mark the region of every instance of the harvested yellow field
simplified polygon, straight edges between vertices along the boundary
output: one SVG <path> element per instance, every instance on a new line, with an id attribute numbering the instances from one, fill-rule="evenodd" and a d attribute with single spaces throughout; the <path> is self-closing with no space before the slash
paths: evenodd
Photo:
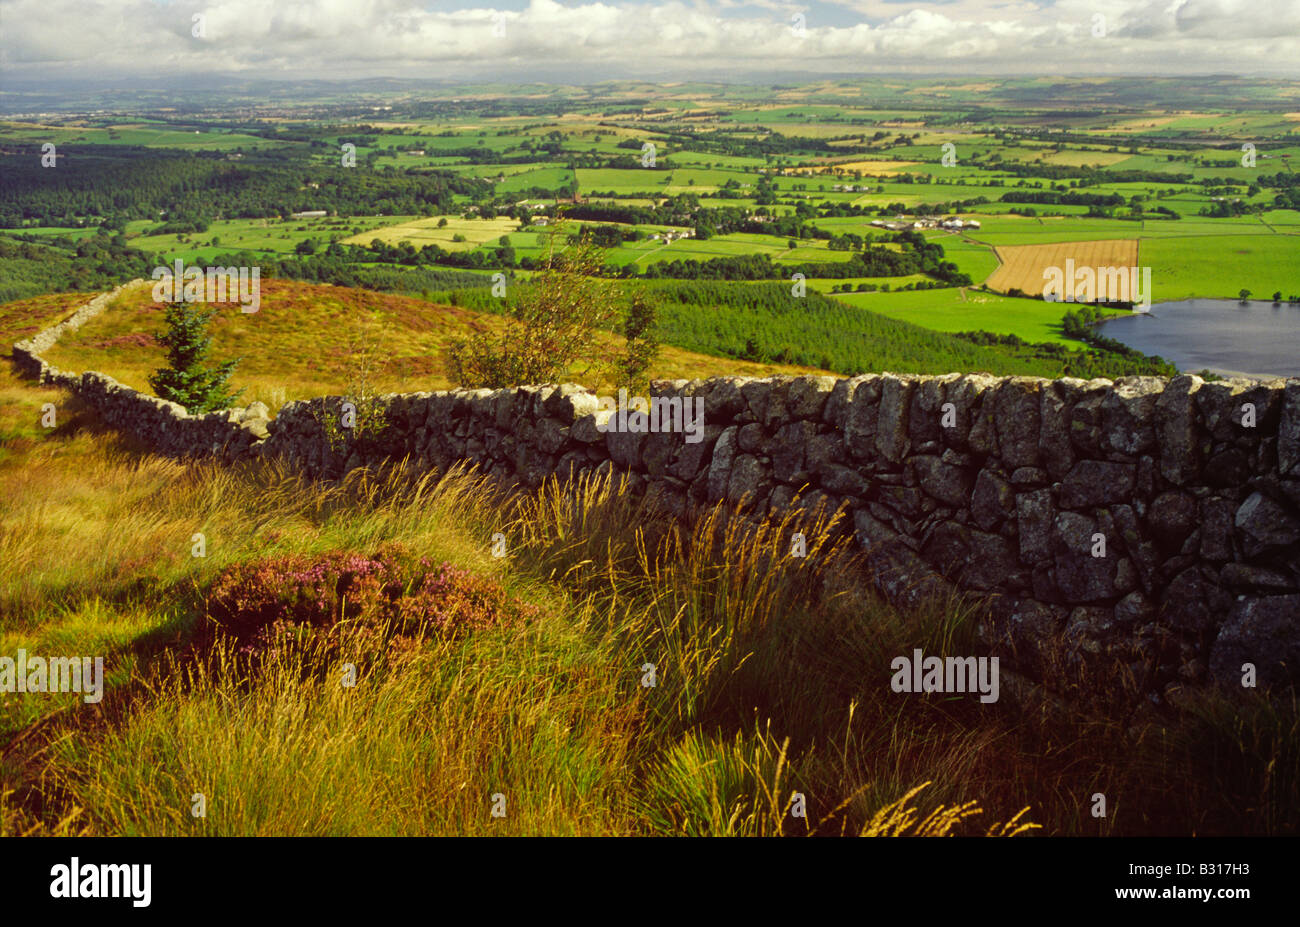
<path id="1" fill-rule="evenodd" d="M 922 163 L 917 161 L 895 161 L 863 160 L 859 161 L 843 162 L 828 166 L 826 170 L 839 170 L 848 172 L 859 171 L 865 174 L 893 175 Z"/>
<path id="2" fill-rule="evenodd" d="M 913 144 L 918 146 L 941 145 L 945 142 L 951 142 L 956 146 L 959 156 L 965 146 L 986 145 L 987 137 L 967 132 L 949 131 L 931 131 L 911 133 Z"/>
<path id="3" fill-rule="evenodd" d="M 1046 284 L 1044 271 L 1049 268 L 1059 268 L 1063 274 L 1071 260 L 1074 268 L 1129 268 L 1138 266 L 1138 241 L 1134 239 L 1100 240 L 996 247 L 995 251 L 1001 263 L 987 281 L 987 285 L 996 291 L 1007 292 L 1015 287 L 1030 296 L 1042 295 Z"/>
<path id="4" fill-rule="evenodd" d="M 1176 117 L 1172 115 L 1155 117 L 1147 116 L 1119 122 L 1112 126 L 1111 131 L 1129 133 L 1139 132 L 1162 127 L 1174 121 Z"/>
<path id="5" fill-rule="evenodd" d="M 1067 150 L 1058 152 L 1048 152 L 1036 160 L 1047 164 L 1079 167 L 1087 165 L 1094 165 L 1108 166 L 1132 157 L 1128 152 L 1112 152 L 1089 150 Z"/>
<path id="6" fill-rule="evenodd" d="M 460 216 L 436 216 L 380 228 L 344 239 L 342 243 L 367 245 L 376 238 L 388 245 L 408 241 L 417 249 L 436 244 L 446 251 L 469 250 L 514 231 L 519 225 L 518 219 L 510 218 L 482 219 L 466 219 Z M 441 220 L 446 220 L 446 226 L 438 227 Z M 458 242 L 457 237 L 464 239 Z"/>
<path id="7" fill-rule="evenodd" d="M 986 92 L 995 89 L 997 85 L 990 82 L 984 83 L 964 83 L 938 84 L 933 86 L 916 88 L 916 93 L 932 93 L 958 91 L 967 92 Z"/>
<path id="8" fill-rule="evenodd" d="M 921 161 L 842 161 L 842 163 L 834 165 L 841 170 L 859 170 L 866 174 L 895 174 L 908 168 L 915 168 Z"/>

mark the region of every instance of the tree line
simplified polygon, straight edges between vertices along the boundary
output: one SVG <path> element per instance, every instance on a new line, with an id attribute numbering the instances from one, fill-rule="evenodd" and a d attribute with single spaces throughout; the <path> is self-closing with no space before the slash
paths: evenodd
<path id="1" fill-rule="evenodd" d="M 300 211 L 323 210 L 341 215 L 410 215 L 451 211 L 457 194 L 479 198 L 491 192 L 487 181 L 447 173 L 381 172 L 307 164 L 233 162 L 194 154 L 142 149 L 65 148 L 56 168 L 42 168 L 38 153 L 6 156 L 0 162 L 0 228 L 17 228 L 30 219 L 47 226 L 74 225 L 87 217 L 112 217 L 124 220 L 145 219 L 192 223 L 218 219 L 281 217 Z"/>

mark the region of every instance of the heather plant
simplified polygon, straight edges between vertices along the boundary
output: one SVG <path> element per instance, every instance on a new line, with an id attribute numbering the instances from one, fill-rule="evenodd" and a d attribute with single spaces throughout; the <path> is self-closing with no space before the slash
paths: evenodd
<path id="1" fill-rule="evenodd" d="M 387 545 L 369 556 L 345 550 L 310 556 L 291 554 L 234 564 L 217 575 L 206 601 L 206 614 L 217 626 L 255 650 L 302 628 L 331 628 L 345 621 L 374 628 L 388 627 L 404 635 L 431 634 L 449 635 L 523 621 L 535 616 L 536 608 L 515 600 L 499 583 L 447 562 L 437 566 L 399 545 Z"/>

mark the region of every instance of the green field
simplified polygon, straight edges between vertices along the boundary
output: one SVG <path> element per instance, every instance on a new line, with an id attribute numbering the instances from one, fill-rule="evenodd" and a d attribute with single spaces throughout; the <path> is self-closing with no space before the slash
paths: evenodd
<path id="1" fill-rule="evenodd" d="M 1013 334 L 1030 343 L 1060 343 L 1079 348 L 1080 342 L 1064 338 L 1061 328 L 1062 306 L 1037 300 L 1012 298 L 968 288 L 952 288 L 909 292 L 834 294 L 832 298 L 890 318 L 945 332 L 987 331 L 998 334 Z"/>
<path id="2" fill-rule="evenodd" d="M 519 192 L 537 188 L 552 190 L 558 190 L 567 187 L 574 179 L 574 172 L 564 167 L 544 167 L 536 169 L 530 169 L 510 174 L 506 178 L 495 185 L 495 189 L 503 193 Z"/>
<path id="3" fill-rule="evenodd" d="M 936 241 L 944 248 L 946 260 L 956 263 L 961 271 L 969 275 L 974 283 L 980 284 L 995 270 L 999 263 L 998 259 L 992 247 L 967 236 L 978 234 L 977 230 L 963 233 L 944 232 L 927 234 L 926 239 Z"/>
<path id="4" fill-rule="evenodd" d="M 182 129 L 162 123 L 152 124 L 141 122 L 115 124 L 110 127 L 81 126 L 77 127 L 39 125 L 27 123 L 0 122 L 0 142 L 19 141 L 38 143 L 51 142 L 60 146 L 85 145 L 112 145 L 191 150 L 233 151 L 237 149 L 250 150 L 267 147 L 279 147 L 282 142 L 209 127 Z"/>
<path id="5" fill-rule="evenodd" d="M 218 220 L 211 223 L 206 232 L 181 234 L 139 234 L 130 240 L 133 245 L 143 250 L 183 256 L 183 252 L 210 249 L 213 253 L 240 250 L 261 251 L 276 254 L 290 254 L 302 240 L 313 239 L 327 244 L 332 237 L 343 238 L 351 234 L 351 230 L 358 227 L 368 230 L 379 229 L 391 223 L 403 221 L 404 217 L 322 217 L 283 220 L 267 219 Z"/>
<path id="6" fill-rule="evenodd" d="M 575 172 L 579 188 L 584 194 L 597 193 L 629 194 L 646 193 L 666 194 L 673 172 L 648 168 L 640 169 L 580 169 Z"/>
<path id="7" fill-rule="evenodd" d="M 789 249 L 787 240 L 772 236 L 747 233 L 732 233 L 712 237 L 706 240 L 698 240 L 691 238 L 678 239 L 666 245 L 661 242 L 639 242 L 634 246 L 626 245 L 617 250 L 638 252 L 634 260 L 639 264 L 653 261 L 676 260 L 706 261 L 714 258 L 742 256 L 748 254 L 766 254 L 778 263 L 848 261 L 852 255 L 849 251 L 831 251 L 823 240 L 801 241 L 795 249 Z"/>
<path id="8" fill-rule="evenodd" d="M 1147 239 L 1140 244 L 1139 257 L 1141 264 L 1152 268 L 1152 285 L 1155 301 L 1165 301 L 1199 297 L 1236 298 L 1242 288 L 1250 289 L 1256 298 L 1265 298 L 1280 290 L 1284 298 L 1300 292 L 1300 235 L 1242 235 L 1234 236 Z"/>
<path id="9" fill-rule="evenodd" d="M 932 279 L 921 273 L 901 276 L 882 277 L 818 278 L 807 279 L 807 288 L 819 292 L 833 295 L 837 298 L 843 294 L 830 294 L 833 288 L 849 285 L 854 288 L 862 284 L 875 286 L 882 291 L 889 290 L 900 290 L 904 287 L 912 284 L 931 283 Z"/>

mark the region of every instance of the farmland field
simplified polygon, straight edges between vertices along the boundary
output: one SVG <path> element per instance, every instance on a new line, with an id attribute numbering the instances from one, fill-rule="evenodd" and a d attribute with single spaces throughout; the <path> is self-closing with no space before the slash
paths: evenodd
<path id="1" fill-rule="evenodd" d="M 1001 265 L 988 279 L 989 288 L 1003 292 L 1017 289 L 1030 296 L 1040 296 L 1046 285 L 1045 268 L 1055 268 L 1064 273 L 1069 261 L 1077 268 L 1135 268 L 1139 266 L 1139 250 L 1137 240 L 1102 240 L 1015 246 L 1001 246 L 996 249 Z M 1065 281 L 1067 288 L 1071 282 L 1067 276 Z"/>
<path id="2" fill-rule="evenodd" d="M 213 261 L 237 251 L 274 263 L 329 251 L 371 271 L 410 259 L 406 252 L 373 250 L 408 243 L 418 251 L 434 243 L 455 268 L 481 274 L 513 259 L 521 275 L 548 253 L 537 226 L 521 226 L 522 215 L 574 215 L 575 227 L 596 224 L 583 211 L 605 206 L 625 240 L 604 250 L 604 260 L 617 273 L 639 275 L 664 262 L 708 262 L 763 255 L 783 268 L 812 262 L 848 264 L 863 245 L 831 247 L 827 237 L 855 237 L 873 252 L 901 253 L 906 247 L 869 223 L 875 218 L 955 215 L 980 221 L 981 229 L 924 232 L 962 279 L 906 271 L 891 282 L 864 271 L 809 281 L 815 290 L 840 300 L 846 287 L 886 312 L 896 303 L 916 321 L 944 331 L 965 330 L 972 314 L 935 290 L 903 291 L 903 287 L 969 282 L 1040 293 L 1042 266 L 1060 259 L 1128 259 L 1104 242 L 1137 242 L 1142 260 L 1152 266 L 1156 299 L 1297 290 L 1292 248 L 1300 223 L 1296 210 L 1276 207 L 1276 188 L 1248 188 L 1249 170 L 1229 161 L 1226 139 L 1244 133 L 1300 133 L 1300 121 L 1271 113 L 1154 106 L 1123 114 L 1039 114 L 1018 108 L 1016 94 L 1043 92 L 1034 84 L 885 81 L 871 86 L 889 105 L 854 104 L 858 83 L 790 88 L 769 101 L 738 88 L 697 85 L 670 93 L 630 84 L 656 100 L 620 108 L 617 90 L 578 99 L 538 117 L 488 105 L 467 93 L 462 111 L 404 113 L 390 105 L 380 118 L 319 124 L 307 118 L 290 131 L 164 117 L 4 122 L 0 138 L 20 145 L 48 136 L 77 155 L 80 145 L 173 147 L 179 152 L 204 149 L 238 171 L 269 148 L 325 166 L 322 148 L 356 140 L 358 157 L 394 176 L 439 176 L 465 183 L 440 195 L 439 202 L 378 217 L 352 208 L 323 219 L 209 217 L 202 230 L 158 232 L 157 225 L 135 216 L 124 226 L 128 243 L 160 260 Z M 22 217 L 0 233 L 67 241 L 91 238 L 94 227 Z M 989 94 L 1002 94 L 997 127 L 946 113 L 952 105 L 979 106 Z M 1300 146 L 1281 137 L 1260 149 L 1259 174 L 1283 168 Z M 735 214 L 773 216 L 790 225 L 769 235 L 735 225 Z M 305 186 L 286 208 L 306 210 L 321 205 Z M 640 165 L 645 142 L 654 144 L 657 167 Z M 709 232 L 664 243 L 664 232 L 678 236 L 700 224 Z M 1054 342 L 1050 319 L 1029 327 Z M 945 311 L 916 312 L 926 298 Z M 840 95 L 832 105 L 816 99 L 825 91 Z M 1077 193 L 1106 202 L 1070 201 Z M 619 210 L 650 211 L 630 218 Z"/>
<path id="3" fill-rule="evenodd" d="M 891 318 L 946 332 L 986 331 L 1004 335 L 1015 335 L 1031 343 L 1057 343 L 1079 348 L 1079 342 L 1065 337 L 1062 331 L 1060 305 L 1036 300 L 1010 297 L 974 289 L 943 289 L 911 292 L 839 294 L 836 298 L 865 310 Z"/>
<path id="4" fill-rule="evenodd" d="M 216 220 L 203 232 L 152 234 L 148 228 L 140 228 L 133 240 L 135 246 L 150 252 L 188 260 L 207 260 L 219 254 L 243 250 L 273 254 L 292 254 L 301 242 L 311 239 L 324 243 L 350 235 L 353 229 L 376 230 L 392 223 L 399 223 L 414 217 L 372 217 L 277 219 L 250 219 Z"/>
<path id="5" fill-rule="evenodd" d="M 435 244 L 448 251 L 469 250 L 514 231 L 519 223 L 512 219 L 466 219 L 456 216 L 434 216 L 385 226 L 343 240 L 346 244 L 368 244 L 375 238 L 389 245 L 407 241 L 417 248 Z"/>
<path id="6" fill-rule="evenodd" d="M 949 233 L 943 233 L 937 236 L 926 236 L 933 240 L 937 240 L 943 247 L 947 259 L 956 263 L 960 270 L 968 274 L 974 283 L 984 283 L 1000 264 L 995 248 L 963 235 L 956 235 Z"/>
<path id="7" fill-rule="evenodd" d="M 1201 297 L 1236 298 L 1242 288 L 1251 290 L 1259 299 L 1279 290 L 1284 296 L 1300 293 L 1300 262 L 1297 258 L 1300 236 L 1223 235 L 1214 237 L 1166 238 L 1143 240 L 1140 251 L 1142 262 L 1152 267 L 1153 287 L 1156 300 L 1165 301 Z"/>

